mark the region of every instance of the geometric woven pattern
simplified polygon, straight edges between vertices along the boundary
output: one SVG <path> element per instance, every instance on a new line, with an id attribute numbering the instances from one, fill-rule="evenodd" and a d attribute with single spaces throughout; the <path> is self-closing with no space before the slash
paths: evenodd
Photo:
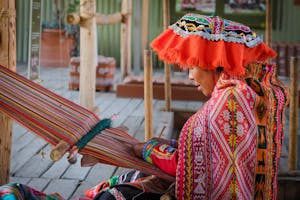
<path id="1" fill-rule="evenodd" d="M 283 137 L 283 115 L 287 102 L 287 90 L 283 83 L 277 78 L 274 65 L 262 63 L 251 63 L 246 69 L 246 73 L 244 77 L 235 77 L 222 73 L 211 96 L 210 100 L 205 103 L 200 110 L 189 119 L 184 126 L 180 135 L 179 142 L 176 184 L 176 194 L 178 199 L 276 199 L 277 195 L 277 182 L 278 162 L 280 155 Z"/>
<path id="2" fill-rule="evenodd" d="M 254 91 L 240 78 L 230 76 L 222 73 L 210 100 L 192 117 L 189 119 L 182 130 L 179 142 L 179 159 L 177 175 L 177 199 L 250 199 L 254 194 L 254 180 L 256 153 L 257 130 L 253 111 L 256 96 Z M 179 170 L 180 166 L 183 169 Z"/>

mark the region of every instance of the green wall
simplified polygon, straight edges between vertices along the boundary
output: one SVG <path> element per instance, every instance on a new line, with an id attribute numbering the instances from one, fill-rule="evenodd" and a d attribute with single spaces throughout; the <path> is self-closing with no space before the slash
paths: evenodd
<path id="1" fill-rule="evenodd" d="M 300 18 L 300 6 L 294 6 L 293 4 L 294 0 L 273 0 L 273 41 L 290 42 L 300 42 L 300 27 L 297 22 Z M 29 21 L 29 1 L 17 0 L 17 61 L 21 63 L 27 63 L 28 45 Z M 112 56 L 116 58 L 119 65 L 120 53 L 120 24 L 115 24 L 113 25 L 106 25 L 98 26 L 98 53 L 106 56 Z M 133 5 L 132 16 L 134 16 L 132 22 L 132 62 L 134 66 L 133 69 L 138 69 L 141 64 L 142 51 L 137 42 L 140 37 L 141 18 L 136 14 L 141 12 L 142 0 L 133 0 L 132 5 Z M 161 0 L 151 0 L 149 16 L 149 36 L 148 41 L 150 41 L 158 35 L 162 31 L 163 17 Z M 121 11 L 121 0 L 97 0 L 97 12 L 103 14 L 110 14 Z M 54 0 L 42 0 L 43 4 L 42 11 L 42 22 L 49 21 L 55 18 L 54 5 Z M 61 0 L 61 9 L 66 10 L 69 4 L 76 0 Z M 171 21 L 173 22 L 184 13 L 179 13 L 171 12 Z M 154 67 L 162 67 L 162 64 L 155 56 L 153 61 Z M 236 16 L 228 16 L 229 19 L 236 20 Z M 171 11 L 175 10 L 175 6 L 171 4 Z M 263 34 L 263 30 L 264 29 L 256 31 Z M 173 3 L 175 0 L 171 0 Z"/>

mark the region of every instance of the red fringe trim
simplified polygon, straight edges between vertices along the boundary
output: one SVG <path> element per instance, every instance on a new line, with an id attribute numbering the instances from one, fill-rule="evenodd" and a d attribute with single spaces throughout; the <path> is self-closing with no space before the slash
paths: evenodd
<path id="1" fill-rule="evenodd" d="M 197 66 L 206 69 L 214 69 L 221 66 L 228 73 L 232 75 L 243 75 L 245 71 L 245 67 L 249 63 L 255 61 L 264 61 L 277 55 L 275 51 L 269 47 L 263 42 L 256 46 L 251 48 L 248 47 L 243 44 L 231 42 L 226 42 L 222 40 L 216 41 L 210 41 L 199 36 L 191 35 L 187 37 L 183 37 L 175 33 L 172 29 L 168 29 L 155 39 L 152 41 L 151 46 L 161 60 L 171 64 L 179 64 L 183 68 L 187 68 L 191 66 Z"/>

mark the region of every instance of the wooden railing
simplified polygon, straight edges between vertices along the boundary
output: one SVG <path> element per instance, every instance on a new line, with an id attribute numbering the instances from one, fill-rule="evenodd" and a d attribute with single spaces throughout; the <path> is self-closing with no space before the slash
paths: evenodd
<path id="1" fill-rule="evenodd" d="M 276 64 L 277 68 L 277 74 L 280 76 L 284 76 L 289 77 L 290 75 L 290 58 L 293 57 L 300 57 L 300 43 L 274 43 L 270 46 L 278 53 L 278 56 L 273 60 Z"/>

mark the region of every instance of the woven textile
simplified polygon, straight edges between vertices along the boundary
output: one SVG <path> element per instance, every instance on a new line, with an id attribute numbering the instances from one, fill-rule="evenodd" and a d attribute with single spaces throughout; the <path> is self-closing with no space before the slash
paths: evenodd
<path id="1" fill-rule="evenodd" d="M 254 112 L 258 130 L 258 137 L 256 165 L 255 184 L 255 192 L 254 199 L 277 199 L 277 181 L 278 163 L 280 156 L 283 137 L 283 118 L 284 110 L 288 101 L 287 99 L 288 95 L 286 86 L 277 78 L 275 66 L 271 64 L 259 63 L 252 63 L 247 68 L 245 78 L 247 82 L 256 93 L 257 95 Z"/>
<path id="2" fill-rule="evenodd" d="M 59 194 L 55 194 L 47 195 L 44 193 L 38 191 L 25 185 L 16 183 L 11 183 L 6 185 L 0 186 L 0 200 L 63 200 L 63 199 Z"/>
<path id="3" fill-rule="evenodd" d="M 255 93 L 241 78 L 233 77 L 223 73 L 218 82 L 210 100 L 194 115 L 186 123 L 181 133 L 179 141 L 179 145 L 176 186 L 177 187 L 176 194 L 178 199 L 251 199 L 254 194 L 254 176 L 255 170 L 257 130 L 253 111 L 255 100 Z"/>
<path id="4" fill-rule="evenodd" d="M 79 105 L 72 102 L 27 79 L 20 75 L 0 65 L 0 111 L 5 113 L 12 118 L 54 146 L 62 140 L 68 143 L 71 147 L 88 132 L 100 121 L 98 117 L 88 110 Z M 141 159 L 136 157 L 132 149 L 132 145 L 140 142 L 121 128 L 111 128 L 105 130 L 100 133 L 85 146 L 79 153 L 93 156 L 103 163 L 110 164 L 123 167 L 136 169 L 148 173 L 170 180 L 174 179 L 172 176 L 168 175 L 152 165 L 145 162 Z"/>
<path id="5" fill-rule="evenodd" d="M 85 194 L 88 197 L 97 199 L 96 196 L 101 196 L 105 193 L 109 193 L 117 199 L 115 195 L 116 194 L 124 195 L 125 199 L 131 199 L 135 196 L 140 198 L 138 199 L 144 199 L 139 196 L 144 192 L 145 197 L 151 198 L 151 193 L 158 198 L 163 194 L 169 189 L 169 182 L 165 182 L 161 179 L 154 176 L 150 176 L 146 174 L 133 170 L 135 171 L 130 171 L 119 176 L 115 176 L 107 181 L 103 181 L 94 187 L 86 191 Z"/>
<path id="6" fill-rule="evenodd" d="M 276 199 L 277 195 L 277 182 L 278 162 L 280 155 L 283 137 L 283 115 L 287 102 L 287 88 L 277 79 L 274 65 L 261 63 L 252 63 L 247 67 L 245 77 L 241 78 L 237 77 L 233 77 L 223 73 L 218 81 L 211 98 L 200 110 L 187 121 L 181 133 L 179 141 L 178 158 L 176 184 L 176 194 L 178 199 Z"/>

